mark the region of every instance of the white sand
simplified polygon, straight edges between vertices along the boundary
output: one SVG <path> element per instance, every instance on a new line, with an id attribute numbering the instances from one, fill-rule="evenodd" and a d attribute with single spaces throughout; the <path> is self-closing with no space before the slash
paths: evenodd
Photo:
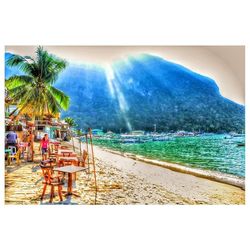
<path id="1" fill-rule="evenodd" d="M 113 153 L 108 150 L 95 146 L 94 148 L 95 156 L 101 164 L 113 167 L 122 171 L 122 172 L 134 175 L 148 183 L 161 186 L 169 192 L 188 200 L 190 200 L 196 203 L 209 204 L 245 204 L 245 191 L 238 187 L 195 176 L 189 174 L 178 172 L 151 164 L 136 160 L 130 158 L 116 153 Z"/>
<path id="2" fill-rule="evenodd" d="M 233 202 L 234 199 L 243 198 L 245 194 L 245 192 L 239 188 L 231 185 L 221 183 L 203 178 L 201 178 L 191 175 L 173 171 L 168 169 L 157 166 L 132 159 L 108 152 L 98 147 L 95 147 L 95 153 L 97 158 L 112 166 L 140 177 L 151 183 L 161 185 L 169 191 L 188 199 L 202 201 L 209 203 L 213 203 L 213 200 L 220 200 L 222 204 L 224 203 Z"/>

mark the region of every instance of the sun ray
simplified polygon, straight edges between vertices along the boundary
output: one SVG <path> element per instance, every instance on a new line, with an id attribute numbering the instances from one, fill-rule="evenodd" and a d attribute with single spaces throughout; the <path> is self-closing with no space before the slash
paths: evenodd
<path id="1" fill-rule="evenodd" d="M 132 127 L 127 115 L 127 113 L 126 113 L 129 109 L 128 105 L 122 92 L 120 88 L 120 83 L 116 77 L 115 76 L 113 69 L 111 65 L 106 65 L 105 68 L 106 77 L 111 97 L 117 99 L 122 117 L 123 117 L 127 127 L 130 132 L 132 129 Z"/>

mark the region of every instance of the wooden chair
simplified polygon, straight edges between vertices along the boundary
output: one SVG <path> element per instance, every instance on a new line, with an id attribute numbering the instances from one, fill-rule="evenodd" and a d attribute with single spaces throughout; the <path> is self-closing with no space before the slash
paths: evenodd
<path id="1" fill-rule="evenodd" d="M 55 151 L 58 151 L 60 144 L 54 144 L 54 147 Z"/>
<path id="2" fill-rule="evenodd" d="M 40 167 L 41 167 L 44 179 L 43 183 L 44 185 L 41 197 L 41 200 L 43 200 L 46 190 L 46 189 L 48 185 L 51 186 L 50 197 L 50 198 L 49 202 L 52 203 L 55 195 L 54 193 L 56 185 L 58 189 L 58 194 L 61 202 L 63 200 L 62 195 L 62 186 L 64 185 L 63 178 L 62 180 L 61 176 L 53 176 L 53 168 L 45 166 L 45 167 L 41 165 Z"/>
<path id="3" fill-rule="evenodd" d="M 78 157 L 78 160 L 77 165 L 82 167 L 86 167 L 86 162 L 88 155 L 88 154 L 86 150 L 83 150 L 82 157 Z"/>
<path id="4" fill-rule="evenodd" d="M 60 146 L 61 149 L 69 149 L 69 147 L 67 146 Z"/>
<path id="5" fill-rule="evenodd" d="M 8 164 L 9 164 L 14 160 L 16 160 L 17 165 L 20 165 L 20 151 L 14 146 L 8 146 L 8 149 L 12 150 L 11 151 L 11 152 L 8 156 Z"/>
<path id="6" fill-rule="evenodd" d="M 75 160 L 67 159 L 62 159 L 64 160 L 60 160 L 59 163 L 59 167 L 73 165 L 77 165 L 76 161 Z"/>
<path id="7" fill-rule="evenodd" d="M 65 157 L 70 157 L 71 155 L 71 153 L 69 152 L 62 152 L 62 156 Z"/>
<path id="8" fill-rule="evenodd" d="M 48 150 L 49 159 L 55 159 L 56 161 L 57 156 L 57 152 L 52 150 L 50 147 Z"/>
<path id="9" fill-rule="evenodd" d="M 88 174 L 89 172 L 89 165 L 88 167 L 86 163 L 88 155 L 88 154 L 86 150 L 83 150 L 82 157 L 78 157 L 77 166 L 79 166 L 84 167 L 87 171 Z M 76 172 L 73 176 L 74 180 L 76 180 Z"/>
<path id="10" fill-rule="evenodd" d="M 39 166 L 44 167 L 50 167 L 51 168 L 57 166 L 56 161 L 53 159 L 49 159 L 41 161 L 41 165 Z"/>

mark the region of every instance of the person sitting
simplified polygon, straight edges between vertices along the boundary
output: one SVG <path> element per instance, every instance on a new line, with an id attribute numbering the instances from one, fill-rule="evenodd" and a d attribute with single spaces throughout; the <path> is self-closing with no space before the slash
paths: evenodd
<path id="1" fill-rule="evenodd" d="M 39 148 L 42 152 L 42 158 L 43 162 L 45 160 L 47 160 L 47 156 L 49 147 L 49 141 L 48 134 L 44 134 L 44 136 L 41 140 L 40 144 L 40 148 Z"/>
<path id="2" fill-rule="evenodd" d="M 10 146 L 15 146 L 17 150 L 17 148 L 18 137 L 15 131 L 11 128 L 6 137 L 7 147 Z"/>

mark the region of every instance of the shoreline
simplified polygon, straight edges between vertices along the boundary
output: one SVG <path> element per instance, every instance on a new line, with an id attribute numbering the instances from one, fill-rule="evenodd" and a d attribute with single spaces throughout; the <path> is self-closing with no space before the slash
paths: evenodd
<path id="1" fill-rule="evenodd" d="M 148 158 L 141 155 L 137 155 L 132 153 L 121 152 L 117 150 L 113 150 L 109 148 L 105 147 L 98 146 L 94 146 L 102 149 L 102 150 L 125 157 L 147 163 L 174 171 L 195 176 L 198 177 L 222 183 L 227 184 L 241 188 L 243 190 L 245 190 L 245 178 L 240 177 L 229 174 L 211 170 L 206 170 L 197 168 L 193 168 L 182 165 L 175 163 L 167 162 Z"/>
<path id="2" fill-rule="evenodd" d="M 108 166 L 121 172 L 121 176 L 135 176 L 143 181 L 144 185 L 157 185 L 162 187 L 167 192 L 172 194 L 181 199 L 187 200 L 196 204 L 245 204 L 245 193 L 244 189 L 235 185 L 229 184 L 222 181 L 211 180 L 210 178 L 202 177 L 188 173 L 175 170 L 168 167 L 158 165 L 160 162 L 150 160 L 150 162 L 146 162 L 145 159 L 138 156 L 103 148 L 98 146 L 94 146 L 94 152 L 96 160 L 102 165 L 99 166 Z M 79 151 L 79 142 L 75 139 L 74 141 L 76 150 Z M 85 143 L 82 143 L 82 149 L 85 149 Z M 67 143 L 70 143 L 68 144 L 72 145 L 72 141 Z"/>

